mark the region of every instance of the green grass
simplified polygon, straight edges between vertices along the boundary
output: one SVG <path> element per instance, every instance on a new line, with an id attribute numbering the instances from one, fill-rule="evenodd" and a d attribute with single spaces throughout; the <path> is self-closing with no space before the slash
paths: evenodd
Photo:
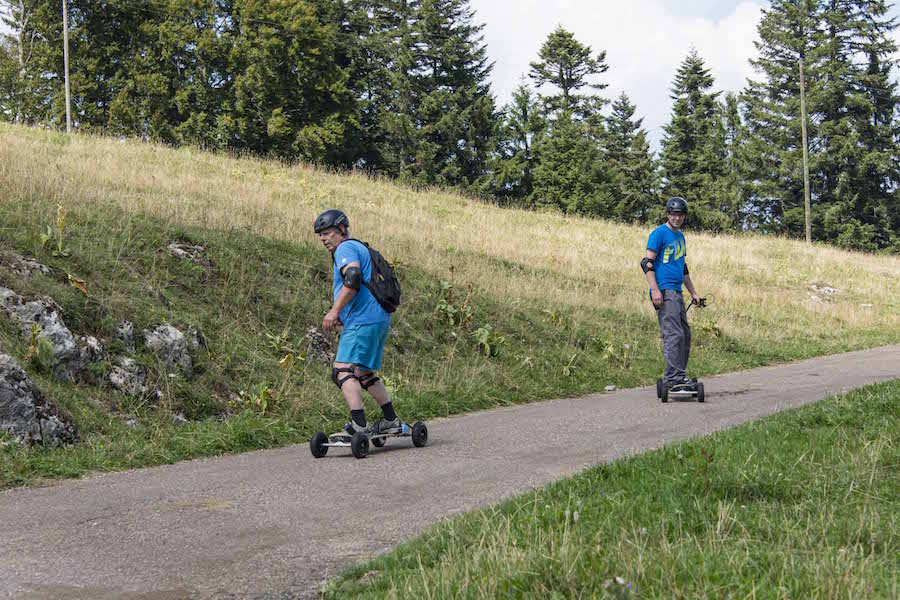
<path id="1" fill-rule="evenodd" d="M 658 450 L 604 465 L 493 507 L 446 521 L 390 553 L 349 569 L 326 589 L 327 598 L 900 598 L 900 380 L 865 388 L 708 437 L 673 444 Z"/>
<path id="2" fill-rule="evenodd" d="M 651 384 L 664 368 L 659 332 L 647 299 L 646 282 L 637 264 L 648 229 L 558 215 L 505 210 L 433 190 L 417 192 L 356 174 L 337 174 L 303 166 L 221 156 L 197 151 L 0 125 L 0 251 L 29 255 L 54 269 L 53 275 L 24 279 L 0 267 L 0 284 L 28 298 L 47 294 L 62 306 L 66 323 L 76 336 L 94 335 L 113 353 L 115 326 L 124 318 L 135 323 L 138 361 L 150 370 L 149 385 L 164 392 L 161 400 L 129 398 L 96 384 L 110 364 L 99 364 L 78 384 L 57 381 L 27 359 L 28 343 L 8 320 L 0 317 L 0 347 L 22 365 L 47 397 L 76 422 L 82 440 L 71 449 L 0 448 L 0 488 L 34 484 L 45 479 L 132 468 L 305 441 L 317 430 L 337 428 L 347 419 L 345 402 L 330 380 L 330 366 L 311 355 L 305 332 L 319 326 L 332 296 L 329 256 L 310 232 L 316 212 L 336 205 L 347 209 L 356 235 L 371 242 L 395 264 L 404 289 L 404 304 L 395 315 L 381 374 L 402 417 L 410 421 L 598 391 L 611 384 L 621 388 Z M 689 314 L 695 331 L 690 370 L 697 376 L 900 342 L 896 286 L 900 258 L 854 254 L 777 239 L 690 236 L 696 282 L 716 298 L 710 308 Z M 195 376 L 189 380 L 168 377 L 154 356 L 141 348 L 141 331 L 165 323 L 200 328 L 209 345 L 195 353 Z M 165 250 L 172 240 L 207 246 L 208 267 L 182 262 Z M 808 302 L 811 282 L 840 284 L 842 293 L 816 304 Z M 55 256 L 57 202 L 69 210 L 62 241 L 70 256 Z M 265 411 L 246 399 L 272 389 Z M 306 357 L 287 371 L 278 363 L 288 353 Z M 89 297 L 70 285 L 67 273 L 85 280 Z M 472 315 L 463 323 L 447 318 L 465 305 Z M 41 237 L 49 225 L 54 237 L 42 246 Z M 754 280 L 744 288 L 738 280 L 751 272 Z"/>

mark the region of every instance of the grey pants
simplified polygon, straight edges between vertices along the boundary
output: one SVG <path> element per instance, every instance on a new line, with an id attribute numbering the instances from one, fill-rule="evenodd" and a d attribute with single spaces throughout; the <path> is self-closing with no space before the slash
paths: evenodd
<path id="1" fill-rule="evenodd" d="M 666 289 L 661 291 L 663 295 L 663 303 L 661 308 L 656 311 L 663 338 L 664 353 L 666 360 L 665 383 L 670 386 L 676 383 L 682 383 L 686 375 L 686 369 L 689 358 L 691 342 L 691 331 L 686 315 L 686 307 L 681 293 L 675 290 Z"/>

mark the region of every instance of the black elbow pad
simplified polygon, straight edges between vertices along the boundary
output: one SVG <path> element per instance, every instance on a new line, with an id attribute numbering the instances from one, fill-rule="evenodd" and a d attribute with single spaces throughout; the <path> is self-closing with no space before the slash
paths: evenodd
<path id="1" fill-rule="evenodd" d="M 654 271 L 654 267 L 653 260 L 645 256 L 641 261 L 641 268 L 645 274 L 650 271 Z"/>
<path id="2" fill-rule="evenodd" d="M 361 288 L 363 277 L 361 269 L 355 266 L 351 266 L 346 269 L 343 274 L 343 285 L 349 288 L 357 291 Z"/>
<path id="3" fill-rule="evenodd" d="M 684 268 L 684 275 L 689 275 L 689 270 L 686 262 L 685 261 Z"/>

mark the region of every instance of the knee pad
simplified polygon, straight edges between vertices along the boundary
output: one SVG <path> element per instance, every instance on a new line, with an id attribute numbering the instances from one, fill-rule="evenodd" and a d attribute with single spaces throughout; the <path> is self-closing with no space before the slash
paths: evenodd
<path id="1" fill-rule="evenodd" d="M 380 378 L 376 376 L 374 372 L 371 371 L 358 378 L 359 381 L 362 388 L 368 391 L 369 388 L 380 380 Z"/>
<path id="2" fill-rule="evenodd" d="M 336 386 L 341 390 L 344 383 L 351 379 L 358 379 L 354 372 L 354 367 L 338 368 L 332 368 L 332 379 Z M 348 373 L 345 377 L 341 378 L 339 376 L 343 373 Z"/>

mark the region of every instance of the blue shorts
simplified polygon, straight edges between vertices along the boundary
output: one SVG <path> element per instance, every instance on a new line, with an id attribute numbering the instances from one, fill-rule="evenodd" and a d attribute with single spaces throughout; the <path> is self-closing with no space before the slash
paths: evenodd
<path id="1" fill-rule="evenodd" d="M 390 326 L 390 320 L 378 323 L 361 325 L 355 325 L 344 327 L 340 337 L 337 355 L 335 361 L 341 363 L 350 363 L 367 370 L 380 370 L 383 352 Z"/>

